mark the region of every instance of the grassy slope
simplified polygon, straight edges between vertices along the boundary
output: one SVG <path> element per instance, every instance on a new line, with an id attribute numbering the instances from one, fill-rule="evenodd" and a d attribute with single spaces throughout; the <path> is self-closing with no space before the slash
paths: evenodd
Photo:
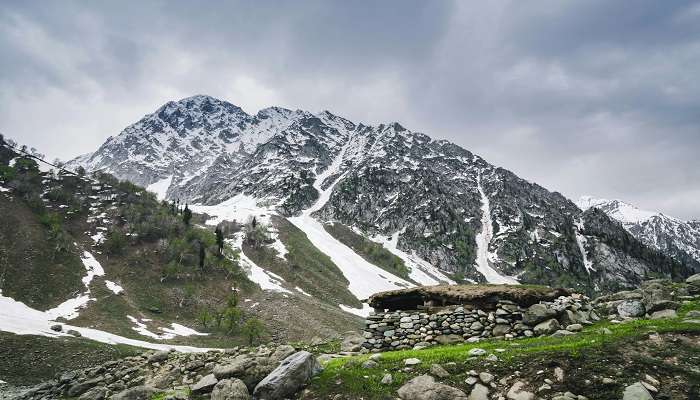
<path id="1" fill-rule="evenodd" d="M 2 219 L 0 226 L 0 287 L 4 296 L 11 297 L 34 308 L 45 310 L 57 305 L 84 287 L 80 279 L 85 273 L 85 269 L 75 248 L 68 252 L 58 253 L 55 258 L 48 237 L 47 228 L 40 224 L 37 217 L 24 202 L 5 193 L 0 193 L 0 215 Z"/>
<path id="2" fill-rule="evenodd" d="M 326 231 L 339 241 L 352 249 L 366 260 L 383 269 L 388 272 L 407 280 L 413 282 L 410 278 L 408 269 L 401 259 L 386 249 L 380 244 L 374 242 L 355 232 L 345 225 L 336 222 L 323 225 Z"/>
<path id="3" fill-rule="evenodd" d="M 414 376 L 428 373 L 432 363 L 446 364 L 452 362 L 456 363 L 456 367 L 449 369 L 452 374 L 445 382 L 469 392 L 464 382 L 470 369 L 481 371 L 488 370 L 498 378 L 509 375 L 518 369 L 527 379 L 536 377 L 536 371 L 555 367 L 560 364 L 572 373 L 581 375 L 581 379 L 567 379 L 562 389 L 596 398 L 619 398 L 622 388 L 619 384 L 606 386 L 586 375 L 615 376 L 618 382 L 626 381 L 630 383 L 640 379 L 647 373 L 652 373 L 673 381 L 675 375 L 682 375 L 687 382 L 700 384 L 700 369 L 689 369 L 700 362 L 700 342 L 696 341 L 694 345 L 668 347 L 668 345 L 644 347 L 640 345 L 650 332 L 665 333 L 683 333 L 696 338 L 700 335 L 700 324 L 683 323 L 679 318 L 672 320 L 640 320 L 622 324 L 599 323 L 585 328 L 583 332 L 573 336 L 561 338 L 542 337 L 514 341 L 492 340 L 479 343 L 436 347 L 423 350 L 410 350 L 382 353 L 378 366 L 370 369 L 361 368 L 361 363 L 368 359 L 369 355 L 334 360 L 328 363 L 321 375 L 314 380 L 310 388 L 310 398 L 327 398 L 339 393 L 353 398 L 374 399 L 385 399 L 394 398 L 397 389 Z M 469 358 L 468 351 L 473 348 L 481 348 L 498 356 L 499 361 L 491 363 L 482 358 Z M 403 372 L 403 359 L 417 357 L 423 362 L 413 371 Z M 692 309 L 700 309 L 700 301 L 685 305 L 679 312 L 680 316 Z M 393 375 L 394 382 L 390 385 L 384 385 L 379 382 L 387 371 Z M 666 362 L 671 355 L 681 361 L 680 365 Z M 613 334 L 605 334 L 600 331 L 604 327 L 610 329 Z M 584 384 L 585 379 L 591 379 L 593 387 Z M 494 352 L 503 348 L 505 352 Z M 621 369 L 622 364 L 628 367 Z"/>
<path id="4" fill-rule="evenodd" d="M 265 246 L 257 248 L 244 244 L 244 251 L 256 264 L 269 270 L 283 277 L 290 285 L 299 287 L 308 293 L 330 304 L 343 304 L 357 308 L 361 308 L 361 303 L 348 291 L 348 281 L 340 270 L 327 255 L 319 251 L 308 239 L 305 233 L 283 218 L 273 217 L 273 224 L 278 231 L 279 238 L 284 244 L 288 251 L 284 259 L 280 258 L 274 250 Z"/>

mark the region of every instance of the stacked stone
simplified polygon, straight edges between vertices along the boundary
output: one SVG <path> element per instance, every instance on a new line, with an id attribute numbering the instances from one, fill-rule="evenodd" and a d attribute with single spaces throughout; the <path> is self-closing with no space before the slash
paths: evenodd
<path id="1" fill-rule="evenodd" d="M 362 344 L 363 352 L 372 352 L 427 347 L 434 344 L 443 344 L 477 340 L 490 337 L 503 337 L 510 339 L 547 333 L 554 328 L 558 329 L 560 325 L 557 318 L 562 318 L 561 324 L 571 324 L 590 320 L 591 308 L 585 297 L 576 295 L 557 298 L 551 302 L 543 302 L 529 308 L 523 308 L 512 301 L 500 300 L 490 310 L 466 306 L 455 306 L 441 309 L 433 313 L 417 311 L 394 311 L 373 313 L 367 317 L 364 335 L 365 340 Z M 548 322 L 548 328 L 540 327 L 535 331 L 535 325 L 551 319 L 555 322 Z"/>

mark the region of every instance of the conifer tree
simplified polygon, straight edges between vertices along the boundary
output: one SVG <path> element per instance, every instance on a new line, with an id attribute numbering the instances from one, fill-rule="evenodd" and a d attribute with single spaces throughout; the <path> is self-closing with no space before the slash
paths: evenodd
<path id="1" fill-rule="evenodd" d="M 256 228 L 257 224 L 256 218 L 254 215 L 251 222 L 251 225 L 253 229 Z"/>
<path id="2" fill-rule="evenodd" d="M 206 254 L 204 246 L 204 245 L 200 240 L 199 245 L 199 266 L 202 271 L 204 270 L 204 265 Z"/>
<path id="3" fill-rule="evenodd" d="M 191 219 L 192 215 L 192 212 L 189 210 L 188 205 L 187 203 L 183 211 L 183 221 L 188 227 L 190 224 Z"/>
<path id="4" fill-rule="evenodd" d="M 216 242 L 218 246 L 218 256 L 220 257 L 223 255 L 224 237 L 222 230 L 220 226 L 217 226 L 216 230 L 215 231 L 216 238 Z"/>

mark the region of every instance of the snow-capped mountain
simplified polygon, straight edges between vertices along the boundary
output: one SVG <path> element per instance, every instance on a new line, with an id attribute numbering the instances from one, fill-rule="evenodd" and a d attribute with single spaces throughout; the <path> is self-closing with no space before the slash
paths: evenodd
<path id="1" fill-rule="evenodd" d="M 631 204 L 618 200 L 597 199 L 590 196 L 582 196 L 576 203 L 581 209 L 598 208 L 614 219 L 618 221 L 635 237 L 647 245 L 664 252 L 679 260 L 685 260 L 689 257 L 700 263 L 700 221 L 685 221 L 657 212 L 642 210 Z"/>
<path id="2" fill-rule="evenodd" d="M 382 244 L 422 273 L 442 273 L 474 281 L 539 283 L 607 290 L 633 285 L 646 276 L 669 276 L 689 273 L 693 267 L 655 253 L 653 261 L 647 253 L 629 251 L 637 241 L 616 222 L 594 210 L 585 213 L 565 197 L 519 177 L 454 144 L 409 130 L 396 123 L 371 126 L 355 123 L 326 111 L 317 114 L 270 107 L 250 116 L 232 104 L 206 96 L 197 96 L 166 104 L 107 141 L 96 152 L 73 160 L 71 166 L 84 165 L 89 171 L 102 170 L 150 188 L 163 197 L 212 206 L 221 203 L 236 208 L 235 199 L 244 199 L 286 218 L 304 232 L 316 246 L 340 264 L 349 258 L 336 256 L 347 250 L 318 230 L 316 222 L 339 222 Z M 400 280 L 376 272 L 392 285 L 401 285 Z M 346 265 L 346 278 L 353 265 Z"/>

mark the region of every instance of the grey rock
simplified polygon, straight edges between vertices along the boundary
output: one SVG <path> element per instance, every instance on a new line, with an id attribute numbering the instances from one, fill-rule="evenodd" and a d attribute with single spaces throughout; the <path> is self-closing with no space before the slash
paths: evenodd
<path id="1" fill-rule="evenodd" d="M 388 385 L 393 383 L 393 378 L 391 374 L 387 373 L 382 377 L 381 383 L 385 385 Z"/>
<path id="2" fill-rule="evenodd" d="M 669 309 L 668 310 L 664 310 L 656 311 L 651 314 L 650 318 L 655 320 L 658 319 L 676 318 L 677 314 L 675 310 Z"/>
<path id="3" fill-rule="evenodd" d="M 214 387 L 211 394 L 211 400 L 249 400 L 251 397 L 245 384 L 242 380 L 233 378 L 235 379 L 225 379 L 218 382 Z"/>
<path id="4" fill-rule="evenodd" d="M 566 330 L 572 332 L 578 332 L 582 330 L 583 328 L 584 327 L 580 324 L 571 324 L 566 327 Z"/>
<path id="5" fill-rule="evenodd" d="M 362 363 L 362 368 L 369 369 L 376 367 L 378 364 L 376 361 L 372 360 L 368 360 Z"/>
<path id="6" fill-rule="evenodd" d="M 551 319 L 538 323 L 533 329 L 534 333 L 540 335 L 545 334 L 549 334 L 554 332 L 560 328 L 559 322 L 555 319 Z"/>
<path id="7" fill-rule="evenodd" d="M 558 313 L 553 309 L 549 308 L 543 304 L 532 304 L 523 314 L 523 323 L 529 325 L 533 325 L 545 320 L 555 317 Z"/>
<path id="8" fill-rule="evenodd" d="M 107 393 L 107 389 L 103 386 L 97 386 L 90 389 L 80 396 L 77 400 L 101 400 L 105 399 Z"/>
<path id="9" fill-rule="evenodd" d="M 700 317 L 700 311 L 696 310 L 690 310 L 692 311 L 688 311 L 685 316 L 687 318 L 696 318 Z"/>
<path id="10" fill-rule="evenodd" d="M 413 366 L 417 365 L 421 363 L 421 360 L 417 358 L 409 358 L 404 360 L 404 365 L 409 366 Z"/>
<path id="11" fill-rule="evenodd" d="M 151 355 L 148 359 L 149 362 L 153 363 L 166 361 L 169 357 L 170 353 L 170 351 L 165 350 L 163 351 L 158 351 Z"/>
<path id="12" fill-rule="evenodd" d="M 435 381 L 433 377 L 429 375 L 421 375 L 412 379 L 408 382 L 398 389 L 398 394 L 401 400 L 467 400 L 468 398 L 465 393 L 458 389 Z"/>
<path id="13" fill-rule="evenodd" d="M 700 273 L 691 276 L 686 279 L 686 283 L 696 286 L 700 286 Z"/>
<path id="14" fill-rule="evenodd" d="M 468 355 L 471 356 L 481 356 L 486 354 L 487 353 L 486 350 L 479 348 L 473 348 L 468 351 Z"/>
<path id="15" fill-rule="evenodd" d="M 516 381 L 511 387 L 508 391 L 506 395 L 507 399 L 512 400 L 534 400 L 535 394 L 531 392 L 527 391 L 523 389 L 525 387 L 525 383 L 521 381 Z"/>
<path id="16" fill-rule="evenodd" d="M 214 374 L 208 374 L 200 379 L 191 389 L 193 393 L 197 394 L 201 394 L 211 392 L 218 381 Z"/>
<path id="17" fill-rule="evenodd" d="M 90 389 L 102 383 L 104 378 L 100 377 L 94 379 L 88 380 L 71 386 L 67 393 L 71 397 L 76 397 L 84 393 Z"/>
<path id="18" fill-rule="evenodd" d="M 284 398 L 293 395 L 307 383 L 315 375 L 321 371 L 321 367 L 314 355 L 306 351 L 300 351 L 288 357 L 256 386 L 253 392 L 254 397 L 260 400 L 271 400 Z"/>
<path id="19" fill-rule="evenodd" d="M 653 400 L 652 396 L 646 388 L 639 382 L 633 384 L 626 387 L 623 394 L 622 400 Z"/>
<path id="20" fill-rule="evenodd" d="M 289 345 L 279 345 L 270 356 L 270 362 L 274 363 L 278 363 L 285 359 L 292 354 L 296 352 L 295 348 Z M 356 336 L 354 340 L 358 340 Z M 364 341 L 364 338 L 359 339 Z M 343 351 L 342 346 L 341 347 L 341 351 Z"/>
<path id="21" fill-rule="evenodd" d="M 468 400 L 488 400 L 489 388 L 481 384 L 478 383 L 474 385 L 474 386 L 468 397 Z"/>
<path id="22" fill-rule="evenodd" d="M 136 386 L 125 390 L 111 397 L 111 400 L 150 400 L 153 395 L 159 393 L 159 390 L 155 388 L 147 386 Z"/>
<path id="23" fill-rule="evenodd" d="M 646 312 L 645 306 L 642 302 L 635 300 L 627 300 L 622 302 L 617 305 L 617 312 L 620 317 L 627 318 L 632 318 L 639 317 L 643 316 Z"/>
<path id="24" fill-rule="evenodd" d="M 55 324 L 50 326 L 50 329 L 57 332 L 61 332 L 63 328 L 64 327 L 60 324 Z"/>
<path id="25" fill-rule="evenodd" d="M 450 334 L 446 335 L 440 335 L 436 336 L 434 340 L 440 344 L 442 345 L 446 345 L 458 343 L 463 342 L 463 338 L 461 336 L 453 334 Z"/>
<path id="26" fill-rule="evenodd" d="M 493 375 L 487 372 L 483 372 L 479 373 L 479 378 L 483 383 L 488 384 L 492 381 L 493 381 L 494 377 Z"/>
<path id="27" fill-rule="evenodd" d="M 432 364 L 430 368 L 430 374 L 436 377 L 441 378 L 445 378 L 450 376 L 450 373 L 443 368 L 440 364 Z"/>

